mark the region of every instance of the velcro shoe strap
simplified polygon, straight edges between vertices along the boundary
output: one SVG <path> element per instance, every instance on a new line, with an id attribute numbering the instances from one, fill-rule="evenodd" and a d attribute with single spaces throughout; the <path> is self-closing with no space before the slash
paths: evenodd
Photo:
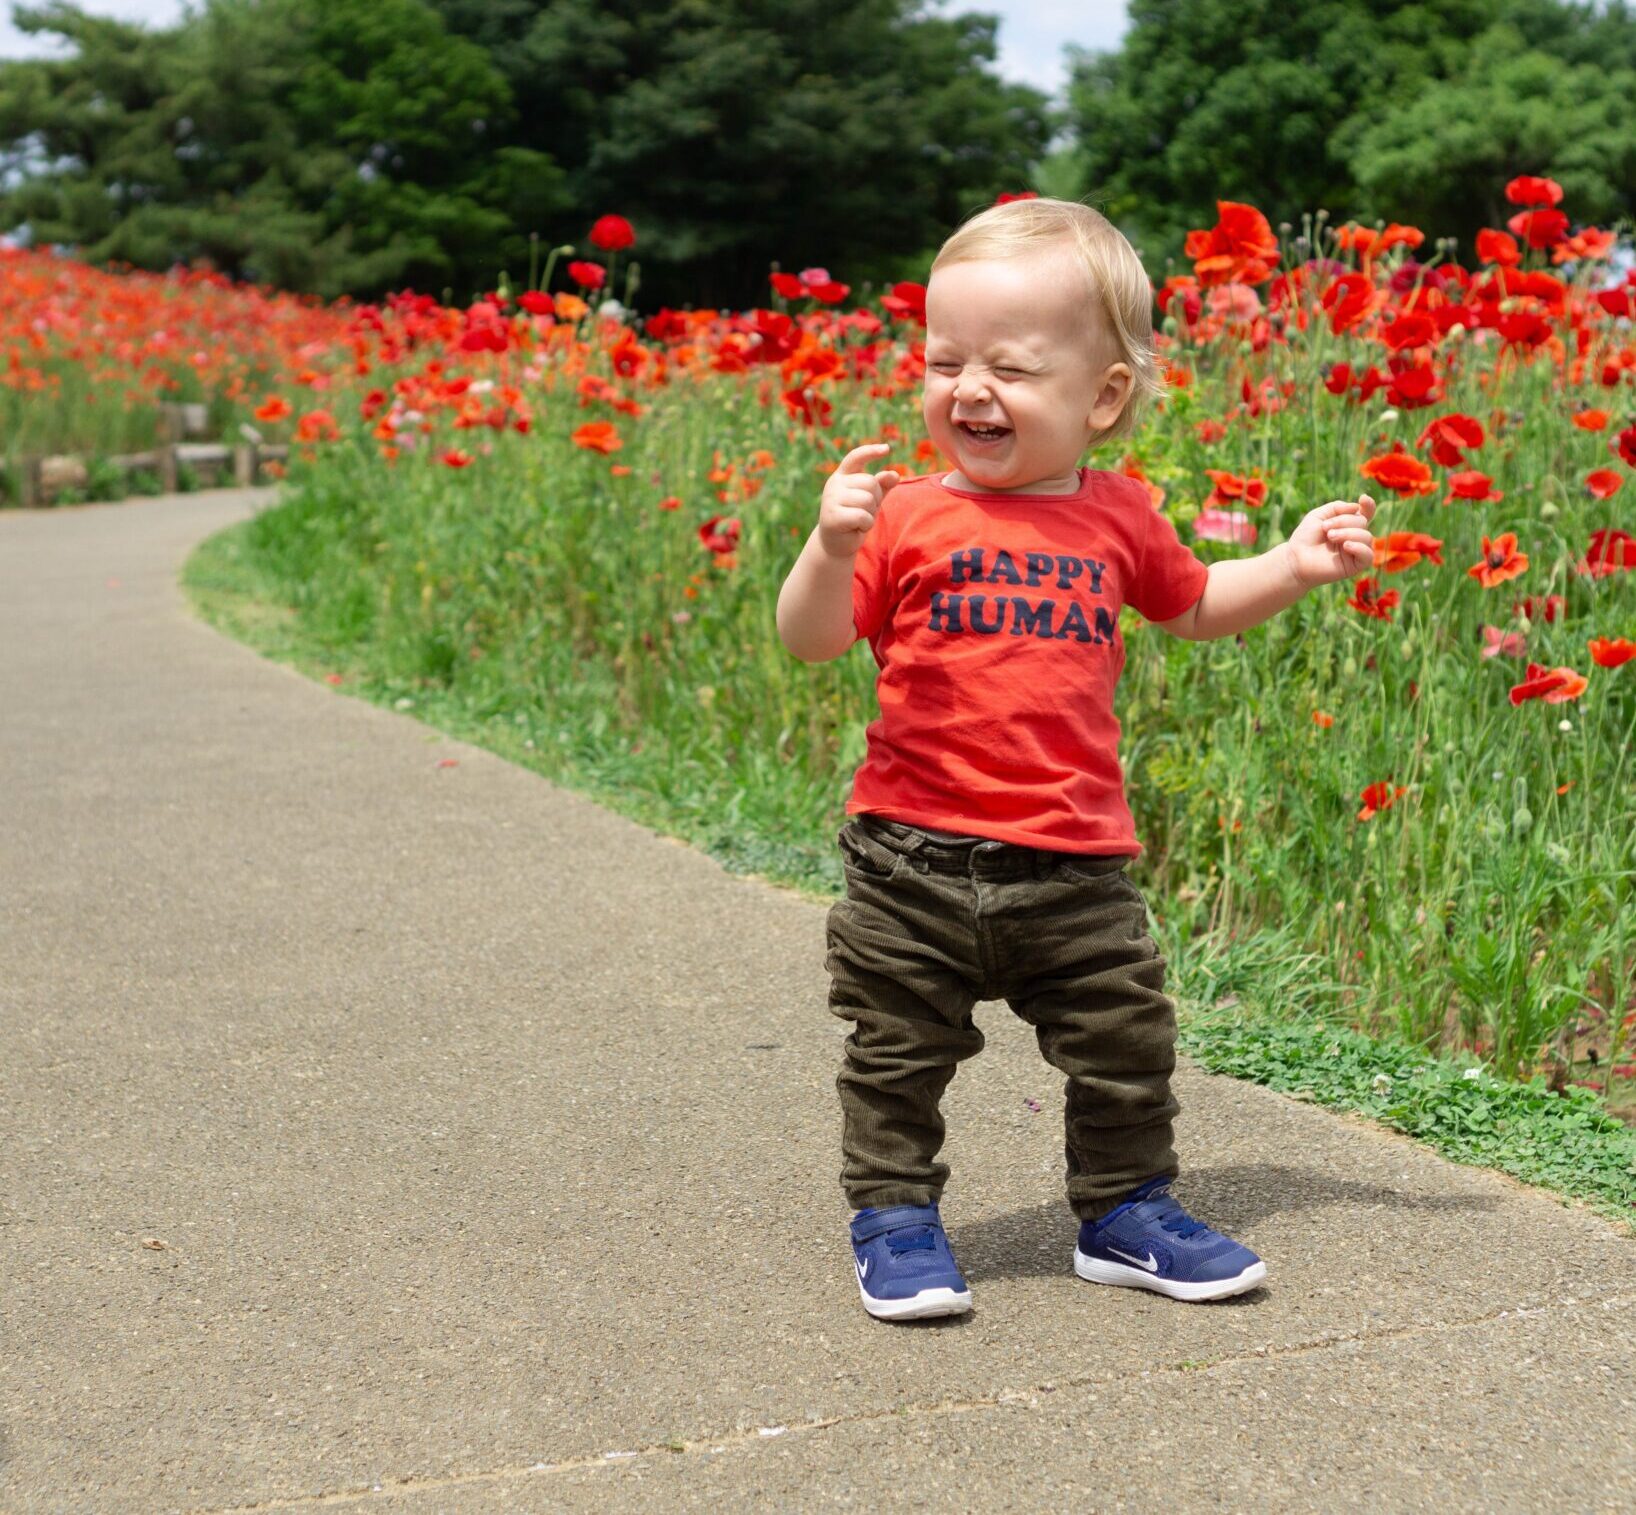
<path id="1" fill-rule="evenodd" d="M 884 1208 L 873 1215 L 851 1222 L 852 1240 L 860 1244 L 887 1232 L 917 1225 L 928 1225 L 942 1228 L 938 1209 L 934 1206 L 902 1206 Z"/>

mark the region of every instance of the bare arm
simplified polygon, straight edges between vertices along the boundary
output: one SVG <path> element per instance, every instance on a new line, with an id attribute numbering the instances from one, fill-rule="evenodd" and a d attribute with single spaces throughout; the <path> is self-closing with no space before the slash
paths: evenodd
<path id="1" fill-rule="evenodd" d="M 1223 560 L 1210 565 L 1205 591 L 1192 608 L 1170 621 L 1155 623 L 1175 635 L 1192 640 L 1209 640 L 1230 636 L 1266 621 L 1296 601 L 1310 589 L 1356 576 L 1369 570 L 1374 558 L 1370 525 L 1376 508 L 1373 498 L 1363 493 L 1356 502 L 1336 500 L 1310 511 L 1287 540 L 1255 558 Z"/>
<path id="2" fill-rule="evenodd" d="M 857 638 L 853 617 L 853 577 L 856 557 L 886 494 L 899 480 L 894 469 L 873 476 L 863 471 L 873 456 L 888 449 L 888 443 L 870 443 L 854 448 L 844 457 L 824 488 L 819 520 L 780 591 L 775 620 L 781 640 L 794 657 L 806 662 L 828 661 L 846 652 Z"/>
<path id="3" fill-rule="evenodd" d="M 1187 640 L 1210 640 L 1230 636 L 1269 619 L 1303 596 L 1307 587 L 1294 577 L 1286 543 L 1281 544 L 1254 558 L 1224 560 L 1211 564 L 1205 591 L 1193 607 L 1171 621 L 1156 623 L 1163 629 Z"/>
<path id="4" fill-rule="evenodd" d="M 848 650 L 857 637 L 853 619 L 852 586 L 855 554 L 835 558 L 824 548 L 815 527 L 780 591 L 777 607 L 777 628 L 784 645 L 798 659 L 808 663 L 829 661 Z"/>

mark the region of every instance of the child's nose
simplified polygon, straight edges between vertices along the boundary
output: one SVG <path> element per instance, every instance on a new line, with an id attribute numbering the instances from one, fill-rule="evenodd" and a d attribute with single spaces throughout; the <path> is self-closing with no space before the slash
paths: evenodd
<path id="1" fill-rule="evenodd" d="M 985 400 L 989 393 L 986 381 L 980 376 L 963 371 L 957 380 L 955 393 L 957 400 L 964 402 Z"/>

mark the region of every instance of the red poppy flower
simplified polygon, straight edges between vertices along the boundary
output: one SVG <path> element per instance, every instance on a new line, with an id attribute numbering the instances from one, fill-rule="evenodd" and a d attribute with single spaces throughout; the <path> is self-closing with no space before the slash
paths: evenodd
<path id="1" fill-rule="evenodd" d="M 1443 396 L 1435 366 L 1427 363 L 1393 368 L 1390 379 L 1389 396 L 1391 403 L 1401 409 L 1418 409 L 1434 403 Z"/>
<path id="2" fill-rule="evenodd" d="M 1362 806 L 1357 816 L 1358 821 L 1368 821 L 1375 815 L 1391 807 L 1395 802 L 1396 798 L 1408 792 L 1407 786 L 1392 786 L 1389 781 L 1379 781 L 1368 786 L 1361 792 Z"/>
<path id="3" fill-rule="evenodd" d="M 1493 489 L 1490 477 L 1478 471 L 1461 471 L 1449 476 L 1450 493 L 1444 503 L 1450 503 L 1456 499 L 1477 502 L 1497 502 L 1503 498 L 1503 492 Z"/>
<path id="4" fill-rule="evenodd" d="M 894 285 L 890 294 L 881 297 L 881 304 L 893 315 L 901 319 L 912 319 L 922 326 L 926 325 L 926 285 L 910 282 L 901 282 Z"/>
<path id="5" fill-rule="evenodd" d="M 268 398 L 253 413 L 256 420 L 266 423 L 273 423 L 287 418 L 292 412 L 291 404 L 283 397 L 274 395 Z"/>
<path id="6" fill-rule="evenodd" d="M 1580 259 L 1597 260 L 1609 257 L 1616 242 L 1615 233 L 1587 226 L 1552 249 L 1552 263 L 1559 264 Z"/>
<path id="7" fill-rule="evenodd" d="M 1596 666 L 1612 669 L 1636 659 L 1636 642 L 1624 637 L 1614 639 L 1600 637 L 1588 641 L 1587 647 Z"/>
<path id="8" fill-rule="evenodd" d="M 1627 466 L 1636 468 L 1636 425 L 1632 425 L 1619 433 L 1610 443 Z"/>
<path id="9" fill-rule="evenodd" d="M 634 230 L 630 222 L 621 216 L 608 214 L 600 217 L 591 228 L 589 239 L 593 245 L 604 251 L 618 251 L 631 247 L 636 240 Z"/>
<path id="10" fill-rule="evenodd" d="M 1225 471 L 1206 469 L 1207 475 L 1212 479 L 1214 488 L 1204 502 L 1203 508 L 1224 507 L 1235 501 L 1249 507 L 1261 507 L 1267 498 L 1267 481 L 1260 478 L 1245 478 Z"/>
<path id="11" fill-rule="evenodd" d="M 1490 588 L 1519 576 L 1529 567 L 1528 556 L 1517 551 L 1517 534 L 1509 531 L 1492 540 L 1486 534 L 1482 538 L 1482 561 L 1468 569 L 1468 575 L 1477 578 L 1484 588 Z"/>
<path id="12" fill-rule="evenodd" d="M 571 279 L 582 288 L 597 290 L 602 288 L 606 279 L 606 271 L 601 265 L 584 261 L 572 261 L 567 266 L 567 271 Z"/>
<path id="13" fill-rule="evenodd" d="M 1353 594 L 1346 602 L 1350 607 L 1367 616 L 1384 620 L 1391 620 L 1391 610 L 1401 601 L 1401 595 L 1395 589 L 1380 595 L 1378 581 L 1372 577 L 1364 576 L 1355 581 Z"/>
<path id="14" fill-rule="evenodd" d="M 1602 528 L 1592 533 L 1586 557 L 1575 565 L 1575 571 L 1581 575 L 1596 578 L 1608 577 L 1614 573 L 1636 569 L 1636 538 L 1621 528 Z"/>
<path id="15" fill-rule="evenodd" d="M 1332 330 L 1339 335 L 1357 325 L 1375 309 L 1385 302 L 1386 297 L 1364 273 L 1349 271 L 1336 278 L 1325 290 L 1321 299 L 1322 308 L 1329 314 Z"/>
<path id="16" fill-rule="evenodd" d="M 1439 336 L 1438 326 L 1430 316 L 1420 311 L 1402 312 L 1380 329 L 1379 339 L 1390 351 L 1397 352 L 1406 349 L 1434 344 Z"/>
<path id="17" fill-rule="evenodd" d="M 1195 262 L 1195 274 L 1201 284 L 1208 287 L 1234 282 L 1254 285 L 1267 280 L 1280 256 L 1278 244 L 1265 215 L 1253 206 L 1236 202 L 1217 200 L 1218 222 L 1212 229 L 1190 231 L 1185 241 L 1185 254 Z"/>
<path id="18" fill-rule="evenodd" d="M 599 451 L 605 455 L 622 448 L 622 440 L 611 422 L 603 420 L 586 423 L 575 430 L 570 438 L 575 445 L 583 449 Z"/>
<path id="19" fill-rule="evenodd" d="M 1521 263 L 1521 254 L 1516 240 L 1508 233 L 1489 228 L 1482 228 L 1476 236 L 1476 252 L 1480 261 L 1499 265 L 1503 267 L 1514 267 Z"/>
<path id="20" fill-rule="evenodd" d="M 1388 573 L 1399 572 L 1425 560 L 1442 567 L 1443 561 L 1440 555 L 1443 542 L 1428 535 L 1412 532 L 1392 532 L 1383 537 L 1373 539 L 1374 567 Z"/>
<path id="21" fill-rule="evenodd" d="M 704 546 L 714 553 L 725 554 L 734 552 L 737 548 L 742 524 L 739 518 L 725 518 L 716 514 L 699 527 L 699 537 Z"/>
<path id="22" fill-rule="evenodd" d="M 1602 500 L 1610 498 L 1621 489 L 1623 481 L 1622 477 L 1617 471 L 1610 469 L 1597 469 L 1587 475 L 1585 481 L 1586 487 L 1593 496 Z"/>
<path id="23" fill-rule="evenodd" d="M 1567 233 L 1568 219 L 1562 211 L 1551 209 L 1524 210 L 1507 220 L 1507 226 L 1517 236 L 1526 240 L 1530 248 L 1542 249 L 1561 242 Z"/>
<path id="24" fill-rule="evenodd" d="M 1527 617 L 1531 621 L 1543 620 L 1547 623 L 1552 623 L 1565 615 L 1565 598 L 1558 593 L 1544 596 L 1528 596 L 1512 605 L 1512 613 Z"/>
<path id="25" fill-rule="evenodd" d="M 451 468 L 463 468 L 471 465 L 475 460 L 471 454 L 461 449 L 449 449 L 440 454 L 440 461 Z"/>
<path id="26" fill-rule="evenodd" d="M 1605 429 L 1610 419 L 1610 412 L 1598 409 L 1587 409 L 1573 414 L 1571 418 L 1573 425 L 1579 429 L 1591 432 L 1599 432 Z"/>
<path id="27" fill-rule="evenodd" d="M 1427 424 L 1418 438 L 1416 445 L 1423 448 L 1430 443 L 1434 461 L 1444 468 L 1457 468 L 1464 463 L 1464 450 L 1482 446 L 1485 439 L 1484 429 L 1479 421 L 1467 415 L 1456 413 L 1434 419 Z"/>
<path id="28" fill-rule="evenodd" d="M 1505 193 L 1508 203 L 1527 207 L 1559 205 L 1565 192 L 1560 184 L 1548 178 L 1532 176 L 1517 176 L 1506 184 Z"/>
<path id="29" fill-rule="evenodd" d="M 680 508 L 682 504 L 680 498 L 673 495 L 664 498 L 658 504 L 659 510 L 674 511 Z"/>
<path id="30" fill-rule="evenodd" d="M 1003 192 L 998 195 L 994 203 L 998 205 L 1016 201 L 1029 200 L 1038 198 L 1037 192 L 1031 191 L 1023 191 L 1019 192 Z"/>
<path id="31" fill-rule="evenodd" d="M 1588 679 L 1567 667 L 1548 668 L 1530 661 L 1527 672 L 1527 678 L 1509 691 L 1510 702 L 1515 706 L 1531 699 L 1542 699 L 1547 703 L 1561 703 L 1578 697 L 1588 686 Z"/>
<path id="32" fill-rule="evenodd" d="M 1418 459 L 1411 457 L 1398 442 L 1391 452 L 1367 460 L 1360 468 L 1360 472 L 1386 489 L 1405 497 L 1426 495 L 1436 492 L 1429 467 Z"/>

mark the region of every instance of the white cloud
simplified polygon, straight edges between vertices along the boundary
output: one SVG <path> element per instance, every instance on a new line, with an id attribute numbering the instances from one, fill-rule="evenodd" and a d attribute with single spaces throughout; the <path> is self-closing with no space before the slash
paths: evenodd
<path id="1" fill-rule="evenodd" d="M 1003 77 L 1059 95 L 1066 85 L 1065 47 L 1071 43 L 1092 51 L 1116 49 L 1128 27 L 1126 0 L 954 0 L 953 5 L 939 6 L 939 15 L 972 11 L 992 13 L 1000 16 L 998 70 Z"/>
<path id="2" fill-rule="evenodd" d="M 150 27 L 165 27 L 181 19 L 184 8 L 183 0 L 79 0 L 80 9 L 91 15 L 143 23 Z M 0 58 L 61 57 L 68 51 L 59 39 L 48 33 L 30 35 L 20 32 L 12 22 L 12 5 L 6 4 L 0 24 Z"/>

